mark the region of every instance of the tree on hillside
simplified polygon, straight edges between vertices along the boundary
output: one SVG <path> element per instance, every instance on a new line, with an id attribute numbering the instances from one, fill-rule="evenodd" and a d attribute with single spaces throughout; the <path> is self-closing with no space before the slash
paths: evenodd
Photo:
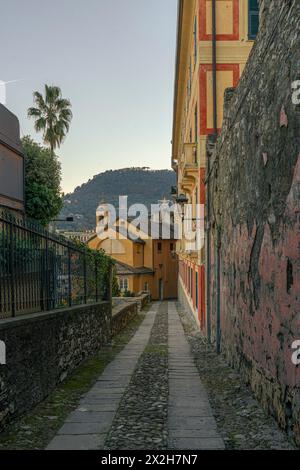
<path id="1" fill-rule="evenodd" d="M 59 214 L 62 208 L 63 202 L 60 194 L 61 170 L 61 166 L 57 157 L 52 150 L 44 147 L 35 142 L 28 136 L 22 138 L 22 143 L 25 156 L 25 191 L 26 213 L 29 217 L 38 221 L 45 226 Z"/>
<path id="2" fill-rule="evenodd" d="M 56 148 L 59 148 L 69 130 L 72 117 L 71 104 L 69 100 L 62 97 L 62 93 L 60 88 L 56 86 L 51 86 L 45 85 L 45 95 L 43 98 L 42 94 L 36 91 L 33 94 L 35 107 L 30 107 L 28 110 L 28 117 L 35 119 L 35 131 L 43 133 L 43 138 L 45 145 L 48 145 L 53 155 Z"/>

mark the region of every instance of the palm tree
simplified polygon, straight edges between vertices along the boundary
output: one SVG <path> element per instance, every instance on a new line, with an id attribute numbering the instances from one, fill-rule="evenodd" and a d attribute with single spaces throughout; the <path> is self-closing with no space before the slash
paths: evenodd
<path id="1" fill-rule="evenodd" d="M 50 147 L 52 154 L 53 154 L 56 148 L 59 148 L 69 130 L 72 117 L 71 104 L 69 100 L 62 98 L 62 93 L 60 88 L 56 86 L 51 86 L 45 85 L 45 97 L 40 93 L 36 91 L 33 94 L 35 107 L 28 108 L 28 117 L 31 117 L 35 119 L 35 131 L 43 133 L 43 137 L 44 143 Z"/>

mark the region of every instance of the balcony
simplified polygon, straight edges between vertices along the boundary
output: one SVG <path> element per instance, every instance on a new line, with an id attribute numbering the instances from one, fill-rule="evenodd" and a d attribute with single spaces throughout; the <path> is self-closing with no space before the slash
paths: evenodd
<path id="1" fill-rule="evenodd" d="M 184 163 L 190 166 L 198 166 L 197 157 L 197 144 L 195 143 L 185 143 L 184 146 L 183 155 Z"/>
<path id="2" fill-rule="evenodd" d="M 182 158 L 180 163 L 182 178 L 182 184 L 189 187 L 197 181 L 199 173 L 198 162 L 197 147 L 197 143 L 185 143 Z"/>

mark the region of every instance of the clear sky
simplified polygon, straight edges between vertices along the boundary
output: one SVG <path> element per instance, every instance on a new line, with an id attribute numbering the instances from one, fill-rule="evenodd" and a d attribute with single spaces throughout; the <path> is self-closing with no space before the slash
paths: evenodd
<path id="1" fill-rule="evenodd" d="M 6 81 L 24 78 L 24 81 L 7 85 L 7 107 L 19 117 L 23 134 L 31 134 L 37 141 L 42 140 L 34 134 L 33 123 L 27 119 L 27 108 L 32 105 L 32 90 L 42 90 L 45 83 L 59 85 L 62 89 L 64 96 L 72 101 L 74 117 L 69 135 L 58 152 L 63 168 L 63 191 L 68 192 L 98 173 L 108 169 L 115 169 L 130 166 L 147 166 L 158 169 L 170 167 L 173 94 L 176 30 L 177 0 L 9 0 L 1 4 L 0 27 L 1 55 L 0 80 Z"/>

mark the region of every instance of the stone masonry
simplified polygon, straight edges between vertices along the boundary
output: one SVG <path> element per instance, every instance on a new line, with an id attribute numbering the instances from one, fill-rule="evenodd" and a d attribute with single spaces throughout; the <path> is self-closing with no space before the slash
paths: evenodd
<path id="1" fill-rule="evenodd" d="M 103 449 L 132 450 L 141 449 L 145 450 L 224 449 L 224 443 L 217 429 L 217 425 L 204 388 L 194 361 L 174 302 L 154 303 L 136 334 L 123 350 L 105 370 L 91 389 L 82 399 L 77 409 L 69 415 L 65 423 L 47 447 L 48 450 L 90 450 Z"/>
<path id="2" fill-rule="evenodd" d="M 24 316 L 0 321 L 0 339 L 5 342 L 7 354 L 6 365 L 0 366 L 0 429 L 14 418 L 29 410 L 42 400 L 79 365 L 109 341 L 111 337 L 111 307 L 109 301 L 86 306 L 74 307 L 68 309 Z"/>
<path id="3" fill-rule="evenodd" d="M 211 286 L 211 306 L 212 340 L 216 339 L 218 300 L 220 298 L 221 348 L 230 364 L 239 369 L 267 411 L 274 415 L 282 428 L 288 431 L 300 445 L 300 367 L 292 362 L 292 343 L 300 338 L 300 132 L 300 105 L 292 99 L 295 82 L 300 79 L 300 2 L 296 0 L 264 0 L 261 4 L 261 28 L 238 88 L 226 92 L 223 129 L 214 151 L 211 155 L 211 171 L 207 179 L 207 187 L 210 194 L 212 220 L 210 225 L 212 233 Z M 220 260 L 220 278 L 217 274 L 218 256 Z"/>

